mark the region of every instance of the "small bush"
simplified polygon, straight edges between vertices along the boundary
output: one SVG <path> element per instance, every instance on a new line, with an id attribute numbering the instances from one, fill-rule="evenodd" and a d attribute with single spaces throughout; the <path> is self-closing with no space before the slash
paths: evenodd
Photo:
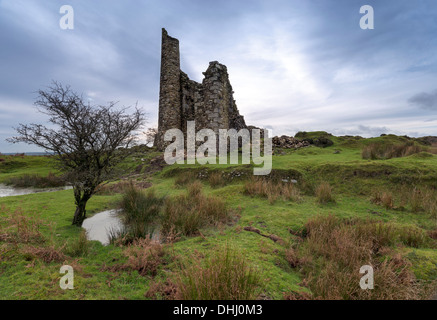
<path id="1" fill-rule="evenodd" d="M 335 202 L 335 200 L 332 193 L 332 188 L 328 182 L 322 182 L 316 187 L 315 192 L 315 194 L 317 198 L 318 203 L 323 204 L 329 203 L 331 202 Z"/>
<path id="2" fill-rule="evenodd" d="M 178 282 L 179 291 L 183 300 L 251 300 L 256 299 L 260 291 L 262 281 L 257 271 L 252 267 L 248 265 L 244 256 L 227 246 L 226 248 L 218 250 L 202 264 L 197 262 L 187 269 L 183 269 L 182 275 Z"/>

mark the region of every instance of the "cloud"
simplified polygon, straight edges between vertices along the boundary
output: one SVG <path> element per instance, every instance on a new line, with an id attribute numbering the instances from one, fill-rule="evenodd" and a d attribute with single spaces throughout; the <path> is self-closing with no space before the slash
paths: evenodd
<path id="1" fill-rule="evenodd" d="M 4 136 L 13 134 L 12 128 L 20 122 L 41 122 L 41 117 L 32 107 L 36 91 L 56 80 L 71 87 L 95 104 L 104 104 L 109 101 L 120 101 L 120 105 L 132 105 L 137 101 L 149 115 L 149 126 L 156 126 L 158 113 L 161 27 L 165 27 L 170 35 L 180 39 L 181 67 L 192 79 L 201 82 L 209 61 L 217 60 L 227 66 L 239 109 L 248 124 L 273 128 L 276 134 L 293 134 L 298 130 L 323 130 L 341 134 L 379 135 L 387 130 L 404 134 L 415 131 L 437 136 L 437 122 L 432 112 L 437 109 L 437 94 L 428 86 L 437 78 L 437 25 L 435 0 L 423 0 L 418 4 L 409 0 L 366 0 L 375 10 L 375 29 L 364 31 L 359 26 L 361 4 L 351 0 L 312 1 L 290 0 L 253 0 L 249 4 L 232 0 L 192 0 L 183 2 L 175 0 L 151 1 L 77 0 L 72 4 L 75 12 L 75 30 L 66 31 L 59 28 L 59 9 L 62 3 L 55 1 L 45 3 L 28 0 L 0 0 L 0 70 L 4 76 L 0 78 L 0 127 Z M 0 135 L 0 151 L 22 151 L 6 145 Z M 427 109 L 421 113 L 411 109 L 411 104 Z"/>
<path id="2" fill-rule="evenodd" d="M 437 110 L 437 89 L 429 93 L 423 92 L 417 94 L 411 97 L 408 101 L 411 104 L 413 104 L 420 107 L 424 109 Z"/>

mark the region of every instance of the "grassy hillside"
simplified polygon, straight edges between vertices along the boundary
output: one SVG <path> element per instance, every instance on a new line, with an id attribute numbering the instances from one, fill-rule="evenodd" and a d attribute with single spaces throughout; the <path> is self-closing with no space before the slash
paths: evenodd
<path id="1" fill-rule="evenodd" d="M 356 137 L 336 137 L 322 132 L 299 134 L 298 138 L 316 138 L 322 136 L 333 141 L 333 145 L 325 148 L 313 146 L 296 150 L 275 150 L 272 174 L 264 179 L 253 179 L 253 165 L 188 165 L 166 166 L 161 171 L 154 160 L 158 153 L 141 149 L 121 166 L 126 175 L 130 172 L 133 182 L 150 182 L 153 196 L 163 201 L 155 220 L 175 227 L 174 231 L 166 234 L 166 243 L 159 244 L 148 241 L 116 242 L 106 247 L 95 241 L 83 241 L 81 229 L 70 225 L 74 210 L 72 190 L 5 198 L 0 198 L 0 299 L 154 299 L 222 297 L 260 299 L 426 299 L 434 293 L 437 279 L 437 157 L 432 146 L 404 137 L 389 136 L 367 139 Z M 26 174 L 47 175 L 53 168 L 49 157 L 3 157 L 5 161 L 0 162 L 0 183 L 11 177 Z M 366 146 L 377 144 L 385 146 L 405 144 L 419 145 L 424 151 L 404 157 L 376 160 L 363 160 L 362 151 Z M 123 193 L 103 192 L 89 200 L 88 215 L 119 206 Z M 367 291 L 359 289 L 360 267 L 366 263 L 375 267 L 375 290 Z M 66 263 L 75 269 L 75 290 L 59 289 L 59 268 Z M 220 200 L 224 203 L 226 217 L 195 225 L 195 212 L 205 211 L 204 219 L 213 206 L 221 206 Z M 226 290 L 214 285 L 213 278 L 227 284 Z M 196 180 L 200 181 L 196 195 L 191 195 Z M 202 287 L 202 283 L 211 283 L 209 288 Z"/>

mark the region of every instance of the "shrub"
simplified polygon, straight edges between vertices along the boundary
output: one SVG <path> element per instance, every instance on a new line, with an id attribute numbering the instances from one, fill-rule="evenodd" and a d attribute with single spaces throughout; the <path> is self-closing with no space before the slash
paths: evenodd
<path id="1" fill-rule="evenodd" d="M 315 192 L 315 194 L 317 198 L 318 203 L 323 204 L 325 204 L 331 202 L 335 202 L 335 200 L 332 194 L 332 188 L 328 182 L 322 182 L 316 187 Z"/>
<path id="2" fill-rule="evenodd" d="M 224 248 L 216 251 L 202 264 L 196 261 L 191 267 L 182 270 L 182 275 L 178 281 L 178 285 L 182 300 L 251 300 L 256 299 L 260 291 L 262 281 L 257 271 L 247 263 L 245 257 L 228 246 Z"/>

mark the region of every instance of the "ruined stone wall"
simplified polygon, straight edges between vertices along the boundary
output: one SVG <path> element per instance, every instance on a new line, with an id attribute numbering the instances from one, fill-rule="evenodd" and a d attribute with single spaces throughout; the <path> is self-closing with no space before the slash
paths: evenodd
<path id="1" fill-rule="evenodd" d="M 189 79 L 188 75 L 180 70 L 179 41 L 170 37 L 163 28 L 162 41 L 161 76 L 159 108 L 158 133 L 156 143 L 159 150 L 164 150 L 168 142 L 164 143 L 164 134 L 167 130 L 175 128 L 182 130 L 185 135 L 187 121 L 196 121 L 196 131 L 206 128 L 211 129 L 218 133 L 218 129 L 229 129 L 233 128 L 239 130 L 247 127 L 243 116 L 240 115 L 233 96 L 233 92 L 226 66 L 221 64 L 216 61 L 210 62 L 208 69 L 204 73 L 204 78 L 201 84 Z"/>

